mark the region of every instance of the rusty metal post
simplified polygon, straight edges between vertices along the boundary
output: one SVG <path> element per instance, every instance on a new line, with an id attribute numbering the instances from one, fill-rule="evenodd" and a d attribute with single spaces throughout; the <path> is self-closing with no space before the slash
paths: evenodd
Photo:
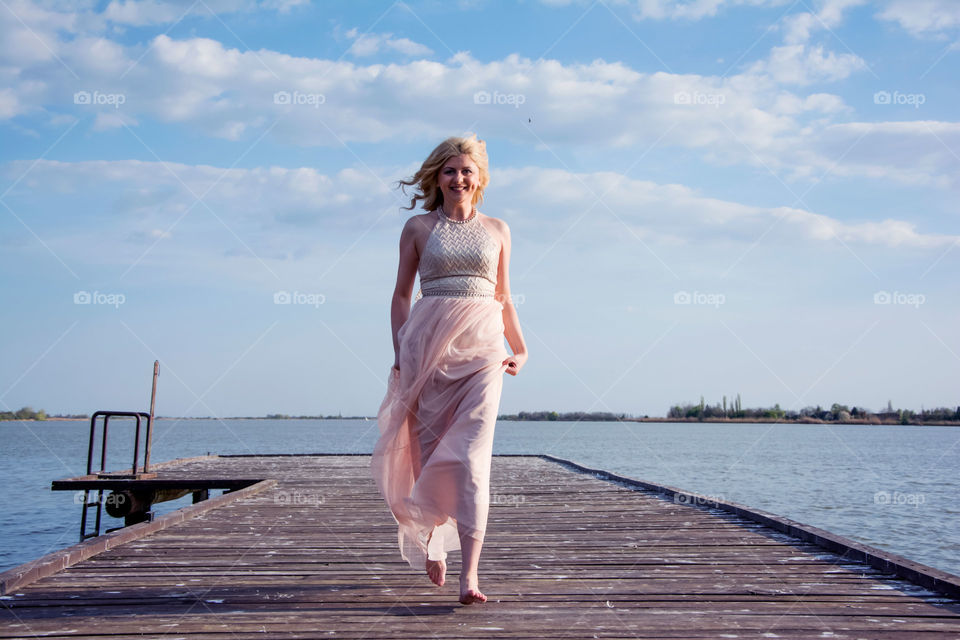
<path id="1" fill-rule="evenodd" d="M 106 472 L 106 464 L 105 464 L 107 449 L 108 425 L 110 417 L 110 413 L 106 413 L 103 417 L 103 424 L 101 454 L 100 472 Z"/>
<path id="2" fill-rule="evenodd" d="M 141 431 L 141 416 L 137 415 L 135 418 L 136 423 L 133 456 L 133 462 L 131 468 L 131 472 L 134 477 L 138 477 L 138 464 L 139 446 Z"/>
<path id="3" fill-rule="evenodd" d="M 159 361 L 155 360 L 154 365 L 151 397 L 150 406 L 150 414 L 146 429 L 144 460 L 143 473 L 149 472 L 149 466 L 151 447 L 155 405 L 157 382 L 159 371 Z"/>
<path id="4" fill-rule="evenodd" d="M 92 474 L 92 466 L 94 453 L 95 433 L 95 429 L 97 416 L 95 413 L 91 419 L 89 443 L 88 453 L 87 468 L 86 472 L 88 475 Z"/>

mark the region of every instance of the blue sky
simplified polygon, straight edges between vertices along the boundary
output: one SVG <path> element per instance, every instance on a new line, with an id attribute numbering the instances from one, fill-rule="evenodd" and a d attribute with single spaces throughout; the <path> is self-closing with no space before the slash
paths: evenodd
<path id="1" fill-rule="evenodd" d="M 507 378 L 500 410 L 591 410 L 663 416 L 671 404 L 741 395 L 745 406 L 854 404 L 865 408 L 956 406 L 960 349 L 956 279 L 960 262 L 960 124 L 957 120 L 960 5 L 948 0 L 672 0 L 383 3 L 227 0 L 53 3 L 6 0 L 0 10 L 0 283 L 3 354 L 0 364 L 0 411 L 30 405 L 58 414 L 147 407 L 152 361 L 162 361 L 158 414 L 172 416 L 376 414 L 393 357 L 388 316 L 405 202 L 391 184 L 410 174 L 444 137 L 474 131 L 487 141 L 493 176 L 482 211 L 507 221 L 513 233 L 512 284 L 531 358 L 519 377 Z M 279 292 L 296 293 L 291 304 L 275 304 Z"/>

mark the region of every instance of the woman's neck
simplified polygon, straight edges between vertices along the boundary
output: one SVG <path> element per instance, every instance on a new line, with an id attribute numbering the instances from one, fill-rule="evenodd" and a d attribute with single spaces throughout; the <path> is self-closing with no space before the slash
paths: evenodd
<path id="1" fill-rule="evenodd" d="M 449 218 L 453 219 L 462 220 L 468 219 L 472 215 L 473 209 L 473 205 L 467 202 L 462 203 L 444 203 L 442 206 L 443 213 Z"/>

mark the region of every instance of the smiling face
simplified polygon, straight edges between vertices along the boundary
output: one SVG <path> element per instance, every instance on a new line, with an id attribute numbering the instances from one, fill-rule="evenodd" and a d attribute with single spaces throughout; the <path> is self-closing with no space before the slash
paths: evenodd
<path id="1" fill-rule="evenodd" d="M 443 195 L 443 203 L 448 211 L 455 205 L 462 204 L 468 207 L 472 207 L 480 182 L 480 173 L 476 164 L 468 154 L 451 157 L 441 168 L 438 177 L 438 183 Z"/>

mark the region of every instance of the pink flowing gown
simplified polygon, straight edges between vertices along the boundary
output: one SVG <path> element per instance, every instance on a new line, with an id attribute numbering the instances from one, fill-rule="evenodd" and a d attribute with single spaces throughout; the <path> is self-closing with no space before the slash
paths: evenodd
<path id="1" fill-rule="evenodd" d="M 508 354 L 504 345 L 503 305 L 494 298 L 500 245 L 475 214 L 465 222 L 452 221 L 439 211 L 419 263 L 421 291 L 399 333 L 399 370 L 390 368 L 387 391 L 378 414 L 379 438 L 374 448 L 370 471 L 398 524 L 398 541 L 401 555 L 413 567 L 422 571 L 426 559 L 442 560 L 449 551 L 460 549 L 458 529 L 483 542 L 489 507 L 489 484 L 493 439 Z"/>

